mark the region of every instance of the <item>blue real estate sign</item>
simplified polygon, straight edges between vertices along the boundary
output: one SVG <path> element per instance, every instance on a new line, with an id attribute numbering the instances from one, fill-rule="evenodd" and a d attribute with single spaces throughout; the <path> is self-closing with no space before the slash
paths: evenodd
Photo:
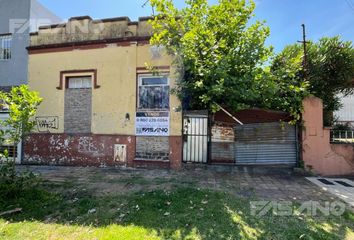
<path id="1" fill-rule="evenodd" d="M 136 129 L 136 135 L 139 136 L 169 136 L 170 121 L 169 118 L 169 112 L 137 112 L 136 115 L 136 123 L 135 121 Z"/>

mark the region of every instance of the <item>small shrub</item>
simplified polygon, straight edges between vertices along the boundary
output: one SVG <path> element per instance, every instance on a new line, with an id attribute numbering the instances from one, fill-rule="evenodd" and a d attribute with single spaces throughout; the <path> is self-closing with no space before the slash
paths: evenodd
<path id="1" fill-rule="evenodd" d="M 0 157 L 4 159 L 0 166 L 0 195 L 5 198 L 12 199 L 18 197 L 20 193 L 37 187 L 41 179 L 33 173 L 29 171 L 17 172 L 15 168 L 15 164 L 13 160 L 8 158 L 5 152 L 5 156 Z"/>
<path id="2" fill-rule="evenodd" d="M 24 141 L 35 125 L 35 121 L 34 116 L 36 115 L 36 111 L 42 100 L 37 92 L 30 91 L 27 85 L 22 85 L 17 87 L 13 87 L 10 93 L 0 91 L 0 99 L 1 107 L 6 106 L 9 111 L 9 118 L 0 121 L 0 147 L 5 142 L 11 142 L 15 148 L 19 142 Z M 17 172 L 15 166 L 15 157 L 10 157 L 7 150 L 0 152 L 0 198 L 5 199 L 5 197 L 10 199 L 19 197 L 21 193 L 28 189 L 32 190 L 39 184 L 39 178 L 32 173 L 27 171 L 25 172 Z"/>

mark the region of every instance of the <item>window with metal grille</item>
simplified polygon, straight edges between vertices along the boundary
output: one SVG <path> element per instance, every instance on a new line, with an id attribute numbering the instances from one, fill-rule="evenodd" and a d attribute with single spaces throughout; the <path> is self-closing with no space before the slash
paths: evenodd
<path id="1" fill-rule="evenodd" d="M 11 50 L 12 36 L 10 35 L 0 35 L 0 60 L 6 60 L 11 59 Z"/>
<path id="2" fill-rule="evenodd" d="M 138 77 L 139 85 L 138 104 L 138 108 L 144 110 L 169 110 L 169 79 L 165 76 L 141 75 Z"/>
<path id="3" fill-rule="evenodd" d="M 8 157 L 13 158 L 13 157 L 17 157 L 17 146 L 9 146 L 3 145 L 1 146 L 0 144 L 0 154 L 4 154 L 7 149 Z"/>

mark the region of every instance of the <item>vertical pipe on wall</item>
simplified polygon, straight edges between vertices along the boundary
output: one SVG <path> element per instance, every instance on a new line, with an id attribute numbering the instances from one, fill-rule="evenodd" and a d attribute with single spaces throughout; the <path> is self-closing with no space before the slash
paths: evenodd
<path id="1" fill-rule="evenodd" d="M 299 167 L 300 167 L 300 161 L 301 163 L 300 154 L 299 137 L 300 133 L 299 135 L 299 128 L 297 123 L 295 126 L 295 139 L 296 155 L 296 166 Z"/>
<path id="2" fill-rule="evenodd" d="M 207 161 L 205 161 L 209 164 L 211 161 L 211 143 L 212 145 L 211 140 L 211 135 L 212 119 L 211 121 L 212 116 L 208 110 L 207 117 L 207 142 L 208 140 L 207 145 Z"/>

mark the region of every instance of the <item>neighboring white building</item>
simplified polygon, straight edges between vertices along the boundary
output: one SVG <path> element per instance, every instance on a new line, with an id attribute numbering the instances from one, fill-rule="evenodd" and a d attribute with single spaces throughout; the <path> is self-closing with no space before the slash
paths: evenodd
<path id="1" fill-rule="evenodd" d="M 47 9 L 40 3 L 36 0 L 0 0 L 0 90 L 5 91 L 9 91 L 13 86 L 17 86 L 23 84 L 27 84 L 28 64 L 28 53 L 26 49 L 30 44 L 30 31 L 36 31 L 40 26 L 49 24 L 60 23 L 61 19 Z M 20 163 L 21 157 L 21 144 L 14 148 L 11 143 L 5 143 L 4 145 L 0 145 L 0 153 L 7 149 L 12 157 L 15 151 L 17 163 Z M 9 115 L 7 109 L 0 109 L 0 121 L 7 119 Z"/>
<path id="2" fill-rule="evenodd" d="M 341 95 L 341 100 L 342 98 L 341 104 L 342 102 L 342 108 L 334 113 L 334 116 L 336 120 L 340 123 L 350 123 L 353 127 L 354 125 L 354 94 L 350 94 L 352 95 L 346 96 Z"/>
<path id="3" fill-rule="evenodd" d="M 36 0 L 0 0 L 0 90 L 9 91 L 12 86 L 17 86 L 23 84 L 27 84 L 28 62 L 28 53 L 26 49 L 30 44 L 30 31 L 36 31 L 40 26 L 60 23 L 61 19 L 47 9 Z"/>

